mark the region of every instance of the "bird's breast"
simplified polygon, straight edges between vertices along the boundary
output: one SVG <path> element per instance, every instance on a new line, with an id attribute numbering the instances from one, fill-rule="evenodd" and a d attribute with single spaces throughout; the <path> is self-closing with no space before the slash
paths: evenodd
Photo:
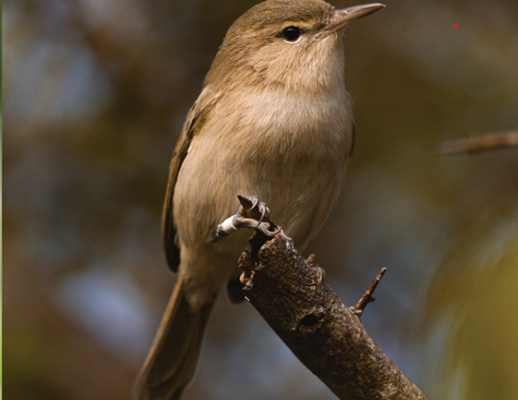
<path id="1" fill-rule="evenodd" d="M 256 195 L 270 207 L 273 221 L 281 225 L 302 247 L 320 229 L 328 214 L 340 188 L 351 143 L 352 118 L 347 94 L 344 90 L 310 97 L 270 90 L 235 94 L 233 98 L 225 96 L 218 103 L 201 131 L 194 139 L 179 175 L 177 185 L 181 190 L 175 192 L 175 220 L 185 227 L 178 232 L 194 243 L 202 237 L 207 239 L 215 227 L 238 209 L 237 195 Z M 193 219 L 191 224 L 183 215 L 204 215 L 203 219 Z"/>
<path id="2" fill-rule="evenodd" d="M 240 100 L 238 108 L 232 110 L 234 102 L 227 106 L 222 101 L 221 108 L 230 109 L 234 119 L 233 144 L 242 149 L 246 148 L 245 154 L 252 155 L 259 153 L 274 158 L 287 153 L 296 157 L 303 155 L 308 155 L 330 157 L 336 150 L 336 155 L 340 156 L 339 148 L 345 148 L 350 140 L 352 120 L 352 114 L 348 95 L 343 86 L 329 91 L 311 93 L 301 92 L 292 92 L 279 88 L 258 88 L 237 94 Z"/>

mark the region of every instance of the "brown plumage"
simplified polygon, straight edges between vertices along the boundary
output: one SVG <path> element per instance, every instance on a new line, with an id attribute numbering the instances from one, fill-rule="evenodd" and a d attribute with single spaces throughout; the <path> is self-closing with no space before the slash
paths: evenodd
<path id="1" fill-rule="evenodd" d="M 164 246 L 170 268 L 179 273 L 178 280 L 152 348 L 136 382 L 135 399 L 171 400 L 179 398 L 194 374 L 205 327 L 215 296 L 223 285 L 237 276 L 237 260 L 251 232 L 239 231 L 214 243 L 210 240 L 220 223 L 239 209 L 236 194 L 257 196 L 269 206 L 272 220 L 281 225 L 301 251 L 323 225 L 338 195 L 353 144 L 353 121 L 350 101 L 344 85 L 343 27 L 353 20 L 378 10 L 382 5 L 361 6 L 337 11 L 331 5 L 319 0 L 269 0 L 254 7 L 238 19 L 229 30 L 207 76 L 203 90 L 188 115 L 173 155 L 164 207 L 163 222 Z M 284 30 L 295 27 L 291 37 Z"/>

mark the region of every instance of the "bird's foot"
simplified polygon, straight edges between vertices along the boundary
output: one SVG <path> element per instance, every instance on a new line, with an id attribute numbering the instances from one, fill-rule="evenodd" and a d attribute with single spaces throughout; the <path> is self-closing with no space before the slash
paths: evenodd
<path id="1" fill-rule="evenodd" d="M 264 202 L 259 201 L 258 196 L 249 196 L 249 197 L 238 195 L 241 206 L 237 213 L 223 221 L 217 228 L 212 240 L 213 242 L 238 230 L 242 228 L 251 228 L 261 232 L 268 237 L 272 237 L 278 234 L 282 229 L 269 220 L 270 215 L 270 211 Z"/>

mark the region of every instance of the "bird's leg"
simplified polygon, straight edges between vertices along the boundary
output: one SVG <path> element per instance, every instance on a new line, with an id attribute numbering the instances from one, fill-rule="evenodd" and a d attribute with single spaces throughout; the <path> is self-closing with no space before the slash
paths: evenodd
<path id="1" fill-rule="evenodd" d="M 241 206 L 237 213 L 227 219 L 220 224 L 218 226 L 215 233 L 212 238 L 213 242 L 238 230 L 242 228 L 251 228 L 259 231 L 269 237 L 273 237 L 281 231 L 281 228 L 276 226 L 269 218 L 270 216 L 270 211 L 264 202 L 259 201 L 258 196 L 253 196 L 247 197 L 239 195 L 238 196 Z"/>

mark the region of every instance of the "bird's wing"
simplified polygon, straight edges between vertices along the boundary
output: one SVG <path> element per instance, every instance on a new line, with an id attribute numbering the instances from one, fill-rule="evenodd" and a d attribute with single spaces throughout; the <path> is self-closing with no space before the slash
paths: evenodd
<path id="1" fill-rule="evenodd" d="M 220 97 L 220 93 L 213 91 L 210 86 L 206 86 L 190 110 L 184 124 L 173 154 L 169 171 L 169 176 L 162 216 L 162 235 L 164 248 L 168 265 L 173 272 L 177 271 L 180 260 L 180 255 L 176 230 L 173 219 L 173 200 L 174 192 L 178 175 L 183 162 L 189 150 L 190 145 L 193 139 L 200 130 L 207 119 L 208 115 Z"/>

